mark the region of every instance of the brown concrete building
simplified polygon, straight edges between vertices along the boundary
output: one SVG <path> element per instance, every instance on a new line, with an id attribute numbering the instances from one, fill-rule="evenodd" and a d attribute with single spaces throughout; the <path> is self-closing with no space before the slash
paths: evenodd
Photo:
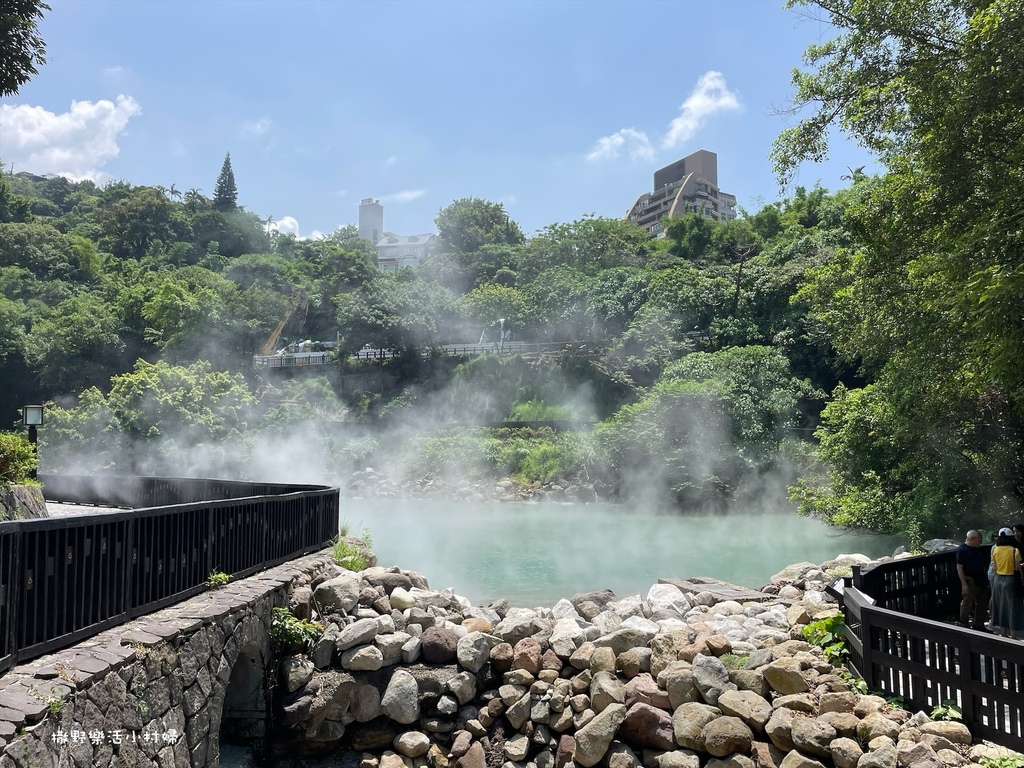
<path id="1" fill-rule="evenodd" d="M 630 208 L 625 217 L 647 230 L 654 236 L 663 236 L 661 220 L 666 217 L 681 216 L 687 213 L 698 213 L 716 220 L 730 220 L 736 218 L 736 199 L 734 195 L 723 192 L 718 188 L 717 154 L 706 150 L 700 150 L 656 171 L 654 175 L 654 191 L 640 195 Z"/>

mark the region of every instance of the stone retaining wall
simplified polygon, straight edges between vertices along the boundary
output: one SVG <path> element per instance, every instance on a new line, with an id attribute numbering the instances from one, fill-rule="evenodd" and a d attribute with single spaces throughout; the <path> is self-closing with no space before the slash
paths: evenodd
<path id="1" fill-rule="evenodd" d="M 264 734 L 271 680 L 263 671 L 273 665 L 269 638 L 273 606 L 286 604 L 287 596 L 324 570 L 330 558 L 326 552 L 302 558 L 101 633 L 66 650 L 16 667 L 0 678 L 0 768 L 112 767 L 197 766 L 218 765 L 221 726 L 250 739 Z"/>
<path id="2" fill-rule="evenodd" d="M 0 485 L 0 521 L 7 520 L 41 518 L 48 517 L 46 503 L 40 486 L 34 485 Z"/>

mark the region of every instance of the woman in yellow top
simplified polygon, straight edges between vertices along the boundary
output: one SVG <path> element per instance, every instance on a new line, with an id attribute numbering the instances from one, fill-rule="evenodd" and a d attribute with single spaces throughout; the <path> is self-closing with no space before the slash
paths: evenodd
<path id="1" fill-rule="evenodd" d="M 992 613 L 991 624 L 995 627 L 999 627 L 1001 635 L 1017 639 L 1019 630 L 1024 630 L 1024 600 L 1018 592 L 1022 562 L 1013 531 L 1009 528 L 1000 528 L 992 554 L 992 560 L 995 566 L 995 576 L 992 586 Z"/>

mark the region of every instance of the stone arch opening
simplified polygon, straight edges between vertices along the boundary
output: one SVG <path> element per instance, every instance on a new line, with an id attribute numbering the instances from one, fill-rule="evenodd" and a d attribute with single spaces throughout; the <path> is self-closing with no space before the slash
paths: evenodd
<path id="1" fill-rule="evenodd" d="M 241 649 L 232 668 L 224 696 L 220 728 L 220 743 L 253 748 L 258 747 L 265 735 L 268 714 L 267 697 L 268 686 L 265 656 L 257 644 L 251 643 Z"/>

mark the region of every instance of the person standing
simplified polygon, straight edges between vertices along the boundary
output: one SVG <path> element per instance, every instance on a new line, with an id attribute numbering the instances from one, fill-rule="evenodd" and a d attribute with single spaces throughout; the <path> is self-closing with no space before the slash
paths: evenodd
<path id="1" fill-rule="evenodd" d="M 1001 527 L 992 555 L 995 566 L 995 576 L 992 587 L 993 599 L 993 609 L 992 624 L 999 627 L 1001 636 L 1017 639 L 1019 630 L 1024 629 L 1024 605 L 1019 590 L 1022 561 L 1012 529 Z"/>
<path id="2" fill-rule="evenodd" d="M 961 583 L 962 599 L 960 609 L 960 625 L 967 626 L 973 621 L 973 629 L 985 631 L 985 615 L 989 604 L 990 588 L 987 572 L 988 568 L 988 560 L 987 553 L 981 549 L 982 538 L 978 530 L 969 530 L 966 535 L 964 543 L 959 546 L 956 553 L 956 570 Z"/>

